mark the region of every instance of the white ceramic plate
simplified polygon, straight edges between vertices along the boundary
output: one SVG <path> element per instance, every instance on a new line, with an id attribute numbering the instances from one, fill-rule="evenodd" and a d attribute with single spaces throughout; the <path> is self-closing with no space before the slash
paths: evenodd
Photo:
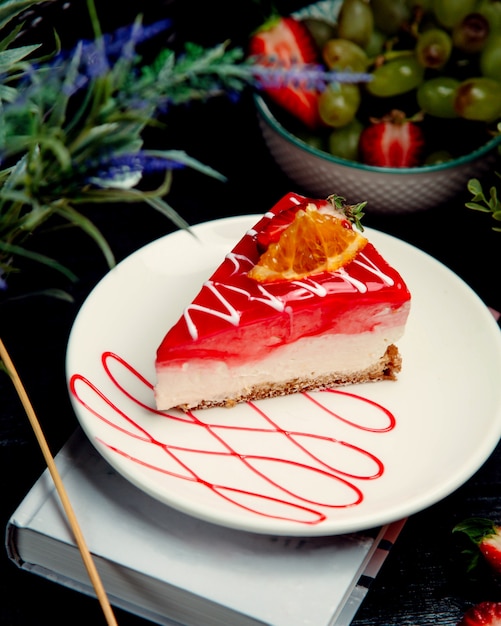
<path id="1" fill-rule="evenodd" d="M 491 454 L 501 435 L 501 333 L 484 304 L 461 279 L 427 254 L 393 237 L 366 228 L 367 235 L 404 277 L 414 298 L 406 334 L 399 344 L 404 364 L 398 380 L 346 387 L 341 390 L 267 400 L 226 409 L 213 409 L 186 414 L 180 412 L 158 413 L 153 409 L 154 357 L 164 335 L 228 251 L 257 219 L 257 215 L 222 219 L 194 227 L 197 238 L 181 230 L 145 246 L 118 265 L 96 286 L 79 312 L 70 336 L 67 357 L 67 373 L 71 400 L 82 427 L 98 451 L 123 476 L 155 498 L 186 513 L 217 524 L 260 533 L 303 536 L 337 534 L 365 529 L 408 516 L 442 499 L 470 478 Z"/>

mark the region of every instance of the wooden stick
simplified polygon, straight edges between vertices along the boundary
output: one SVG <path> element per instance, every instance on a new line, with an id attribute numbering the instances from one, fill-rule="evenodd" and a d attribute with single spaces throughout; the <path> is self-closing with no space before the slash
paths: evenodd
<path id="1" fill-rule="evenodd" d="M 49 448 L 42 429 L 24 387 L 5 347 L 0 337 L 0 358 L 3 362 L 11 378 L 28 417 L 49 470 L 73 532 L 85 566 L 109 626 L 116 626 L 117 623 L 94 562 L 85 542 L 84 538 L 60 475 Z"/>

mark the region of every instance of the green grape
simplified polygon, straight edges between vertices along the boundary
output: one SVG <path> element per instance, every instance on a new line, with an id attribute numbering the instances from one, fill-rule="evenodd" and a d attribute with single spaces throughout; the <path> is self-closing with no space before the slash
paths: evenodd
<path id="1" fill-rule="evenodd" d="M 500 80 L 501 74 L 501 34 L 499 34 L 490 37 L 480 56 L 479 63 L 480 70 L 482 75 L 496 80 Z"/>
<path id="2" fill-rule="evenodd" d="M 433 2 L 433 0 L 407 0 L 407 4 L 410 9 L 413 10 L 419 8 L 422 12 L 427 12 L 431 11 Z"/>
<path id="3" fill-rule="evenodd" d="M 328 126 L 339 128 L 347 125 L 355 118 L 361 101 L 360 89 L 357 85 L 348 83 L 331 84 L 320 94 L 318 102 L 319 114 L 322 121 Z"/>
<path id="4" fill-rule="evenodd" d="M 302 129 L 295 132 L 296 136 L 302 141 L 312 148 L 321 151 L 325 151 L 326 147 L 322 136 L 307 130 Z"/>
<path id="5" fill-rule="evenodd" d="M 494 121 L 501 116 L 501 83 L 491 78 L 485 77 L 474 77 L 462 81 L 458 87 L 455 94 L 454 106 L 459 116 L 465 119 L 477 121 L 488 122 Z"/>
<path id="6" fill-rule="evenodd" d="M 411 10 L 408 5 L 407 0 L 372 0 L 372 7 L 375 26 L 380 30 L 387 35 L 393 35 L 397 33 L 401 26 L 411 18 Z"/>
<path id="7" fill-rule="evenodd" d="M 453 159 L 451 153 L 445 150 L 439 150 L 434 152 L 427 156 L 424 162 L 424 165 L 435 165 L 449 161 Z"/>
<path id="8" fill-rule="evenodd" d="M 420 108 L 426 113 L 433 116 L 441 118 L 455 118 L 459 116 L 454 107 L 454 103 L 456 90 L 461 82 L 457 79 L 449 77 L 436 77 L 425 81 L 417 88 L 417 101 Z"/>
<path id="9" fill-rule="evenodd" d="M 338 128 L 331 132 L 328 138 L 328 142 L 329 152 L 335 156 L 349 160 L 357 161 L 359 154 L 359 141 L 360 135 L 364 127 L 362 123 L 356 118 L 355 118 L 344 127 Z"/>
<path id="10" fill-rule="evenodd" d="M 437 28 L 431 28 L 419 34 L 416 44 L 415 53 L 418 61 L 424 68 L 438 69 L 442 68 L 448 61 L 452 51 L 453 43 L 450 35 L 445 30 Z"/>
<path id="11" fill-rule="evenodd" d="M 476 11 L 482 15 L 487 19 L 491 33 L 501 33 L 501 2 L 494 0 L 481 0 L 480 4 L 476 7 Z"/>
<path id="12" fill-rule="evenodd" d="M 323 20 L 314 18 L 306 18 L 302 21 L 310 33 L 318 49 L 321 50 L 327 41 L 335 36 L 336 32 L 334 26 Z"/>
<path id="13" fill-rule="evenodd" d="M 452 33 L 452 40 L 455 48 L 469 54 L 475 54 L 481 51 L 486 44 L 490 31 L 489 23 L 486 17 L 479 13 L 470 13 L 454 26 Z"/>
<path id="14" fill-rule="evenodd" d="M 365 51 L 368 57 L 372 58 L 377 56 L 383 52 L 386 39 L 386 35 L 378 29 L 374 28 L 371 35 L 370 39 L 365 47 Z"/>
<path id="15" fill-rule="evenodd" d="M 351 70 L 354 72 L 365 72 L 369 64 L 369 59 L 365 51 L 357 44 L 346 39 L 336 38 L 327 41 L 322 50 L 322 55 L 325 63 L 330 70 Z"/>
<path id="16" fill-rule="evenodd" d="M 451 29 L 468 14 L 474 11 L 476 3 L 476 0 L 433 0 L 432 5 L 433 13 L 440 24 L 445 27 Z"/>
<path id="17" fill-rule="evenodd" d="M 413 55 L 409 55 L 396 58 L 376 68 L 372 73 L 372 79 L 366 84 L 366 88 L 369 93 L 375 96 L 382 97 L 390 97 L 400 95 L 408 92 L 416 88 L 423 81 L 424 75 L 424 68 Z"/>
<path id="18" fill-rule="evenodd" d="M 369 41 L 374 27 L 374 19 L 372 9 L 369 3 L 364 0 L 344 0 L 338 16 L 337 33 L 340 38 L 352 41 L 363 48 L 365 48 Z"/>

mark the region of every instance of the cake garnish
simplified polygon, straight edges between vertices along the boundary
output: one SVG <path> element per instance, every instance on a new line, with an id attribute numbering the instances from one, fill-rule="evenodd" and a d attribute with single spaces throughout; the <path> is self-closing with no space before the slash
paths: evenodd
<path id="1" fill-rule="evenodd" d="M 333 272 L 350 263 L 366 244 L 367 240 L 361 233 L 361 224 L 362 210 L 366 203 L 355 205 L 345 205 L 341 196 L 332 195 L 323 201 L 309 201 L 287 209 L 273 216 L 268 224 L 256 236 L 258 247 L 262 253 L 256 265 L 249 271 L 248 276 L 256 281 L 264 283 L 269 282 L 299 280 L 308 276 L 325 272 Z"/>
<path id="2" fill-rule="evenodd" d="M 368 242 L 355 225 L 364 205 L 346 208 L 339 197 L 315 199 L 289 192 L 242 234 L 241 238 L 226 255 L 178 320 L 167 332 L 157 351 L 155 396 L 157 409 L 161 411 L 176 407 L 186 411 L 225 406 L 346 385 L 395 379 L 401 367 L 401 357 L 396 343 L 404 333 L 410 306 L 410 294 L 402 277 L 381 255 L 372 242 Z M 250 269 L 256 278 L 249 278 Z"/>

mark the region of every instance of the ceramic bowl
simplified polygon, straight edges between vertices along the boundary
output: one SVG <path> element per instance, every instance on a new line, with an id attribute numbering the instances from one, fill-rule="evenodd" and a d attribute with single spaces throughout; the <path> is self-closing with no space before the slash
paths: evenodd
<path id="1" fill-rule="evenodd" d="M 450 161 L 434 165 L 409 168 L 390 168 L 370 166 L 336 157 L 311 146 L 287 130 L 275 117 L 261 95 L 254 95 L 259 124 L 266 144 L 275 161 L 291 181 L 309 195 L 316 197 L 326 197 L 333 193 L 343 196 L 349 203 L 367 201 L 367 210 L 374 213 L 401 214 L 431 209 L 449 202 L 466 189 L 469 178 L 480 178 L 494 167 L 497 149 L 501 144 L 501 136 L 497 136 L 475 151 Z"/>

